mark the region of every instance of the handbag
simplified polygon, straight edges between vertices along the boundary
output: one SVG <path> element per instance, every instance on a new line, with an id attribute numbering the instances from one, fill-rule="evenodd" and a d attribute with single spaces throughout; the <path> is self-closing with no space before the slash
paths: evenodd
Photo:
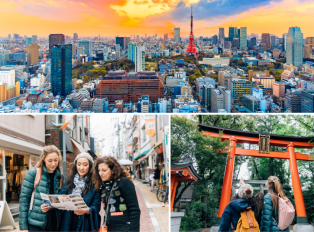
<path id="1" fill-rule="evenodd" d="M 99 229 L 99 232 L 107 232 L 107 219 L 109 215 L 108 216 L 109 207 L 109 203 L 110 197 L 112 193 L 113 188 L 115 187 L 116 181 L 115 181 L 112 188 L 111 189 L 108 199 L 107 203 L 106 212 L 104 209 L 104 202 L 101 202 L 101 208 L 99 213 L 101 217 L 101 225 Z M 105 221 L 103 223 L 104 217 L 106 215 Z"/>

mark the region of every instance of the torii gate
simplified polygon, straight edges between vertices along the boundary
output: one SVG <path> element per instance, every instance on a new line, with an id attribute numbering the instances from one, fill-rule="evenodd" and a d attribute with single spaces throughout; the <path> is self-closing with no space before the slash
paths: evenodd
<path id="1" fill-rule="evenodd" d="M 294 151 L 294 148 L 301 148 L 310 149 L 314 147 L 314 144 L 310 143 L 310 141 L 314 140 L 314 137 L 300 137 L 276 135 L 269 135 L 269 146 L 287 147 L 288 151 L 284 152 L 277 152 L 269 151 L 269 153 L 261 153 L 256 150 L 243 149 L 235 145 L 239 143 L 259 144 L 259 140 L 260 134 L 258 133 L 234 130 L 199 124 L 199 130 L 203 132 L 203 135 L 215 137 L 219 136 L 221 132 L 223 133 L 221 138 L 223 141 L 228 140 L 230 141 L 229 146 L 229 153 L 227 157 L 227 161 L 224 178 L 218 215 L 216 223 L 219 227 L 221 223 L 221 218 L 224 210 L 230 201 L 235 157 L 236 155 L 243 156 L 250 156 L 268 158 L 289 159 L 290 168 L 297 216 L 297 224 L 304 226 L 309 225 L 306 213 L 300 180 L 297 165 L 297 160 L 303 160 L 307 161 L 314 160 L 314 155 L 301 154 Z M 314 231 L 308 228 L 307 227 L 305 231 Z"/>

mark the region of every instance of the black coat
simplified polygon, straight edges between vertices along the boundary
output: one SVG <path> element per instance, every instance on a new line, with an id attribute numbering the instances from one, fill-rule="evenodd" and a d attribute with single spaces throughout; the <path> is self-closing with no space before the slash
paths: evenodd
<path id="1" fill-rule="evenodd" d="M 129 227 L 129 231 L 140 231 L 140 210 L 134 185 L 128 178 L 124 177 L 119 177 L 116 181 L 117 184 L 116 187 L 113 187 L 112 192 L 109 199 L 113 199 L 113 204 L 109 204 L 109 205 L 107 225 L 125 224 L 130 223 Z M 106 209 L 106 203 L 105 201 L 105 211 Z M 110 226 L 107 227 L 110 228 Z"/>
<path id="2" fill-rule="evenodd" d="M 154 174 L 154 179 L 160 179 L 160 170 L 159 169 L 155 169 Z"/>
<path id="3" fill-rule="evenodd" d="M 94 215 L 96 214 L 85 214 L 80 216 L 79 217 L 78 225 L 77 227 L 77 231 L 93 231 L 92 228 L 97 227 L 98 230 L 100 226 L 98 223 L 98 218 L 89 218 Z M 86 194 L 83 198 L 83 199 L 85 203 L 90 209 L 90 210 L 94 209 L 94 212 L 99 212 L 100 209 L 101 199 L 99 195 L 95 190 L 93 186 Z M 64 210 L 62 217 L 62 220 L 61 227 L 60 231 L 70 231 L 71 221 L 72 221 L 72 217 L 74 213 L 73 211 L 68 211 Z M 60 190 L 59 194 L 72 194 L 68 192 L 67 183 L 65 182 L 62 187 L 61 192 Z M 91 225 L 90 222 L 93 222 L 98 224 L 96 225 Z M 88 230 L 87 230 L 86 225 L 90 226 Z"/>

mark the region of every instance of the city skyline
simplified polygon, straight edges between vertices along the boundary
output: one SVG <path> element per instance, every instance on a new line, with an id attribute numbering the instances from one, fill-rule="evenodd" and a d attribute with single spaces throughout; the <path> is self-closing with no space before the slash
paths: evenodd
<path id="1" fill-rule="evenodd" d="M 246 0 L 242 1 L 230 0 L 223 1 L 215 0 L 208 1 L 202 0 L 163 0 L 159 1 L 149 0 L 142 1 L 136 0 L 109 0 L 105 3 L 98 0 L 87 1 L 83 0 L 73 1 L 63 1 L 59 0 L 51 1 L 46 0 L 38 2 L 31 0 L 18 0 L 14 1 L 0 0 L 0 20 L 7 22 L 2 25 L 1 37 L 15 33 L 29 36 L 33 34 L 40 36 L 47 36 L 54 33 L 59 33 L 73 36 L 74 31 L 81 37 L 101 35 L 106 36 L 128 36 L 136 34 L 141 36 L 158 34 L 161 38 L 166 32 L 173 38 L 175 27 L 180 27 L 181 37 L 188 37 L 190 30 L 189 24 L 190 20 L 190 7 L 193 6 L 194 18 L 194 27 L 195 37 L 204 36 L 212 36 L 218 33 L 219 27 L 247 27 L 247 34 L 256 33 L 260 35 L 265 32 L 279 36 L 288 32 L 289 28 L 295 26 L 301 27 L 304 38 L 312 36 L 311 31 L 311 24 L 314 20 L 314 3 L 307 0 L 265 0 L 256 2 Z M 137 12 L 141 12 L 140 17 Z"/>

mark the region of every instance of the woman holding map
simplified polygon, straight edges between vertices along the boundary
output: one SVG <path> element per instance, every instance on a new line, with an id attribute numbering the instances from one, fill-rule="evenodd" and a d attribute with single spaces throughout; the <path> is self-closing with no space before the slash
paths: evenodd
<path id="1" fill-rule="evenodd" d="M 133 181 L 128 171 L 123 168 L 114 157 L 106 156 L 97 159 L 95 166 L 95 171 L 93 175 L 93 178 L 95 182 L 95 187 L 99 192 L 101 196 L 101 209 L 99 213 L 101 216 L 100 231 L 108 231 L 139 231 L 140 227 L 140 210 Z"/>
<path id="2" fill-rule="evenodd" d="M 53 145 L 44 147 L 44 148 L 40 156 L 39 161 L 34 168 L 27 173 L 24 179 L 19 204 L 19 224 L 20 230 L 24 232 L 33 231 L 57 231 L 61 221 L 60 218 L 61 211 L 53 208 L 43 203 L 40 193 L 51 194 L 57 194 L 60 190 L 62 183 L 62 179 L 60 166 L 62 161 L 62 157 L 59 149 Z"/>
<path id="3" fill-rule="evenodd" d="M 71 172 L 66 181 L 63 185 L 61 190 L 58 194 L 80 194 L 88 208 L 84 207 L 82 209 L 71 211 L 64 211 L 62 218 L 61 228 L 60 231 L 93 231 L 98 225 L 97 215 L 99 211 L 101 202 L 100 196 L 98 194 L 95 190 L 93 185 L 92 176 L 94 168 L 93 167 L 93 160 L 89 153 L 82 153 L 75 157 L 73 168 Z M 95 222 L 97 222 L 96 227 L 92 227 Z M 80 203 L 76 205 L 80 207 Z"/>

